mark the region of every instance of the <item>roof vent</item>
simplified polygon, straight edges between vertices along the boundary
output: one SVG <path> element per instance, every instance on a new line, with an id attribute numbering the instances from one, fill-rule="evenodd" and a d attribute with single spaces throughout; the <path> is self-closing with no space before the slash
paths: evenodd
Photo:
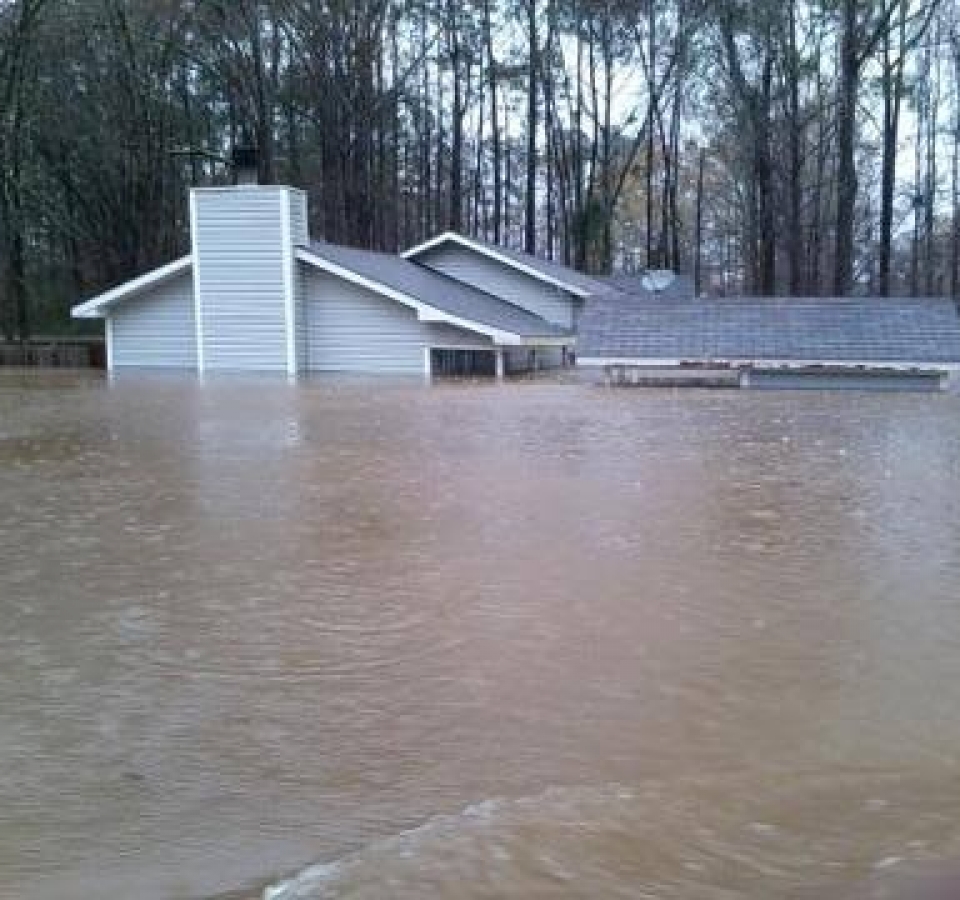
<path id="1" fill-rule="evenodd" d="M 642 277 L 642 285 L 644 289 L 652 293 L 659 293 L 664 291 L 673 283 L 676 278 L 676 273 L 668 269 L 663 269 L 659 270 L 647 270 Z"/>

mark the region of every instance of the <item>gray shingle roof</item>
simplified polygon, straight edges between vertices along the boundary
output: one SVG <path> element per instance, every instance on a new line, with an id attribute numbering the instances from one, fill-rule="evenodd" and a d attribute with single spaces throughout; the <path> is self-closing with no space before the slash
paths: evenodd
<path id="1" fill-rule="evenodd" d="M 426 267 L 397 256 L 320 242 L 312 242 L 306 249 L 316 256 L 451 315 L 525 338 L 552 338 L 568 336 L 570 332 L 499 298 L 471 287 Z"/>
<path id="2" fill-rule="evenodd" d="M 953 301 L 945 299 L 869 298 L 732 298 L 670 302 L 612 293 L 588 302 L 580 320 L 579 353 L 581 357 L 686 361 L 759 360 L 900 363 L 960 363 L 960 319 Z"/>

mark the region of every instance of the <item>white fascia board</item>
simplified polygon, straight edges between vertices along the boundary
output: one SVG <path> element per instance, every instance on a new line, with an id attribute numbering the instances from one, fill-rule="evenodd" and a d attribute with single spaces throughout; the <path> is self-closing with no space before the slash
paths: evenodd
<path id="1" fill-rule="evenodd" d="M 288 196 L 282 206 L 281 221 L 283 256 L 282 264 L 283 268 L 284 314 L 287 374 L 294 377 L 297 373 L 299 368 L 297 357 L 296 330 L 296 298 L 295 294 L 296 268 L 295 250 L 292 241 L 292 212 L 291 203 Z"/>
<path id="2" fill-rule="evenodd" d="M 230 185 L 199 187 L 190 188 L 190 194 L 226 194 L 249 193 L 257 192 L 266 194 L 273 193 L 284 193 L 288 194 L 303 193 L 301 189 L 286 185 L 238 184 L 240 185 Z"/>
<path id="3" fill-rule="evenodd" d="M 112 373 L 115 367 L 114 362 L 114 351 L 113 318 L 108 316 L 105 320 L 105 340 L 106 360 L 107 372 Z"/>
<path id="4" fill-rule="evenodd" d="M 430 323 L 450 324 L 462 329 L 485 335 L 498 344 L 521 345 L 524 340 L 521 336 L 454 315 L 445 312 L 429 306 L 421 304 L 421 308 L 418 311 L 418 319 L 423 322 Z"/>
<path id="5" fill-rule="evenodd" d="M 306 263 L 415 310 L 419 321 L 430 323 L 444 323 L 490 337 L 496 344 L 521 345 L 527 342 L 540 343 L 551 338 L 537 340 L 528 338 L 471 320 L 465 319 L 446 312 L 423 302 L 411 296 L 328 260 L 301 247 L 297 249 L 297 258 Z"/>
<path id="6" fill-rule="evenodd" d="M 477 243 L 455 232 L 445 232 L 419 245 L 405 251 L 400 255 L 405 259 L 410 259 L 420 255 L 443 243 L 451 241 L 524 274 L 583 299 L 589 298 L 592 294 L 580 287 L 545 274 L 532 266 L 528 266 L 485 245 Z"/>
<path id="7" fill-rule="evenodd" d="M 188 269 L 192 263 L 193 255 L 188 255 L 111 289 L 71 309 L 71 318 L 103 318 L 107 307 L 119 301 L 163 282 Z"/>
<path id="8" fill-rule="evenodd" d="M 493 344 L 459 344 L 439 342 L 432 342 L 432 340 L 426 348 L 427 352 L 432 349 L 451 350 L 464 350 L 488 352 L 495 350 L 497 345 Z"/>
<path id="9" fill-rule="evenodd" d="M 733 369 L 741 367 L 772 369 L 853 369 L 909 371 L 960 371 L 960 361 L 952 363 L 904 361 L 818 360 L 738 359 L 695 359 L 581 356 L 577 358 L 577 365 L 590 366 L 638 366 L 654 368 L 677 368 L 691 366 L 721 366 Z"/>
<path id="10" fill-rule="evenodd" d="M 539 347 L 549 346 L 570 347 L 575 346 L 576 342 L 575 336 L 529 337 L 523 338 L 520 343 L 524 346 Z"/>
<path id="11" fill-rule="evenodd" d="M 192 277 L 193 285 L 194 317 L 197 369 L 197 373 L 202 376 L 205 370 L 205 346 L 202 297 L 200 290 L 200 254 L 198 244 L 199 227 L 198 223 L 197 188 L 190 191 L 189 204 L 191 248 L 194 261 Z"/>
<path id="12" fill-rule="evenodd" d="M 521 346 L 572 346 L 576 339 L 572 336 L 522 336 L 515 333 L 501 330 L 424 306 L 425 312 L 417 314 L 420 321 L 432 323 L 445 323 L 488 336 L 498 345 Z"/>

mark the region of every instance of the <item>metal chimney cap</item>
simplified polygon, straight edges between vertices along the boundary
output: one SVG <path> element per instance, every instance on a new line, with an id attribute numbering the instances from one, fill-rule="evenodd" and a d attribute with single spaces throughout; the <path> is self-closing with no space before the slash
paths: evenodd
<path id="1" fill-rule="evenodd" d="M 235 181 L 239 184 L 256 184 L 258 180 L 258 158 L 257 149 L 250 129 L 246 127 L 242 130 L 240 138 L 235 142 L 232 150 L 231 159 Z"/>

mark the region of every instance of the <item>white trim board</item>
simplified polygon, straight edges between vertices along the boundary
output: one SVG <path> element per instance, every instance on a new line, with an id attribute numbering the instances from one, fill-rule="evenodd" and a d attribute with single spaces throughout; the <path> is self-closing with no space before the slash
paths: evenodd
<path id="1" fill-rule="evenodd" d="M 492 352 L 496 350 L 498 345 L 492 344 L 460 344 L 431 342 L 426 345 L 428 350 L 462 350 Z"/>
<path id="2" fill-rule="evenodd" d="M 292 209 L 289 196 L 287 196 L 281 210 L 281 230 L 283 249 L 282 263 L 283 271 L 286 360 L 287 375 L 296 376 L 298 368 L 296 337 L 296 299 L 295 295 L 296 273 L 296 265 L 295 252 L 292 241 Z"/>
<path id="3" fill-rule="evenodd" d="M 701 366 L 720 366 L 732 369 L 746 367 L 760 369 L 845 369 L 939 372 L 960 371 L 960 361 L 947 363 L 938 362 L 838 360 L 787 360 L 756 358 L 752 359 L 698 359 L 578 356 L 576 366 L 630 366 L 668 369 Z"/>
<path id="4" fill-rule="evenodd" d="M 113 318 L 108 315 L 105 320 L 105 343 L 106 363 L 107 371 L 112 374 L 115 368 L 114 357 L 114 349 Z"/>
<path id="5" fill-rule="evenodd" d="M 201 295 L 199 288 L 200 282 L 200 271 L 198 245 L 198 210 L 196 200 L 196 190 L 191 190 L 189 196 L 189 204 L 191 245 L 192 255 L 194 260 L 193 275 L 194 323 L 195 332 L 197 373 L 202 376 L 205 370 L 205 345 L 203 325 L 203 309 Z"/>
<path id="6" fill-rule="evenodd" d="M 542 282 L 561 289 L 582 299 L 590 298 L 594 294 L 579 286 L 548 275 L 535 267 L 527 265 L 509 256 L 497 252 L 495 248 L 473 241 L 455 232 L 447 231 L 400 254 L 403 259 L 412 259 L 444 243 L 452 242 L 464 247 Z"/>
<path id="7" fill-rule="evenodd" d="M 71 318 L 103 318 L 105 307 L 147 289 L 158 285 L 189 269 L 193 261 L 192 253 L 115 287 L 71 309 Z"/>

